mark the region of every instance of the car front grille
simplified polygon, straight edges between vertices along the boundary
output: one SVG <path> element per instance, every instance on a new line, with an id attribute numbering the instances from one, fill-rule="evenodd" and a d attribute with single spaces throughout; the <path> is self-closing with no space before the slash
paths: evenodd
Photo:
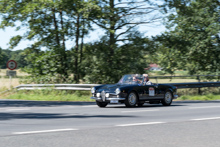
<path id="1" fill-rule="evenodd" d="M 104 89 L 101 93 L 101 97 L 104 102 L 105 100 L 105 93 Z"/>

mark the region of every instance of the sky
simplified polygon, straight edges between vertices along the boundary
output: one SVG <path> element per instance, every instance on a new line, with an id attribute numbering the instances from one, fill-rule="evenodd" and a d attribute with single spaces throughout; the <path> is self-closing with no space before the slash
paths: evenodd
<path id="1" fill-rule="evenodd" d="M 7 28 L 4 30 L 1 29 L 0 32 L 0 46 L 2 49 L 6 49 L 10 46 L 8 44 L 9 42 L 11 37 L 18 35 L 21 35 L 25 33 L 25 30 L 17 31 L 15 31 L 15 28 L 10 28 L 12 27 L 8 28 Z M 140 32 L 146 34 L 144 35 L 150 37 L 153 36 L 158 35 L 165 31 L 166 30 L 164 25 L 160 24 L 156 23 L 158 24 L 144 25 L 140 26 L 139 29 Z M 102 29 L 96 28 L 96 30 L 90 33 L 85 39 L 85 43 L 96 41 L 100 39 L 104 34 L 104 32 Z M 23 49 L 29 46 L 34 42 L 32 41 L 33 42 L 26 40 L 22 40 L 18 45 L 18 46 L 14 48 L 14 50 Z M 68 42 L 66 47 L 71 46 L 71 42 Z"/>

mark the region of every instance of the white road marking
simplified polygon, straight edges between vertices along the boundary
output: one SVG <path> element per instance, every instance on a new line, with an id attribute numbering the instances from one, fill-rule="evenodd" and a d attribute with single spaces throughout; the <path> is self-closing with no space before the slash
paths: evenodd
<path id="1" fill-rule="evenodd" d="M 132 126 L 145 125 L 159 124 L 165 123 L 167 122 L 148 122 L 144 123 L 137 123 L 129 124 L 125 124 L 115 125 L 121 127 Z"/>
<path id="2" fill-rule="evenodd" d="M 207 120 L 211 120 L 220 119 L 220 117 L 214 117 L 210 118 L 201 118 L 195 119 L 191 119 L 192 121 L 196 121 Z"/>
<path id="3" fill-rule="evenodd" d="M 151 109 L 149 110 L 143 110 L 129 111 L 121 111 L 121 113 L 129 113 L 138 112 L 142 112 L 155 111 L 159 111 L 159 109 Z"/>
<path id="4" fill-rule="evenodd" d="M 200 109 L 213 108 L 219 108 L 220 106 L 205 106 L 203 107 L 190 107 L 187 109 Z"/>
<path id="5" fill-rule="evenodd" d="M 85 106 L 80 106 L 83 107 L 99 107 L 96 105 L 87 105 Z"/>
<path id="6" fill-rule="evenodd" d="M 79 129 L 68 128 L 66 129 L 62 129 L 48 130 L 36 131 L 22 132 L 17 132 L 11 133 L 17 135 L 27 134 L 31 134 L 44 133 L 56 132 L 65 131 L 70 131 L 77 130 Z"/>
<path id="7" fill-rule="evenodd" d="M 29 108 L 3 108 L 1 109 L 0 110 L 1 111 L 8 111 L 6 112 L 11 111 L 17 111 L 30 110 Z"/>

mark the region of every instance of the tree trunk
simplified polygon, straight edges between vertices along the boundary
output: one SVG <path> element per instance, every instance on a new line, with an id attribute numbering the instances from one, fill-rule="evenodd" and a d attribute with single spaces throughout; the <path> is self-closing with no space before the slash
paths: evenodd
<path id="1" fill-rule="evenodd" d="M 82 61 L 83 53 L 82 53 L 84 42 L 84 37 L 85 31 L 84 30 L 85 24 L 85 20 L 83 17 L 82 26 L 83 24 L 82 28 L 83 26 L 82 30 L 82 34 L 81 39 L 82 37 L 81 42 L 80 55 L 80 64 Z"/>
<path id="2" fill-rule="evenodd" d="M 112 62 L 114 57 L 114 53 L 115 39 L 115 31 L 114 33 L 115 29 L 115 23 L 114 18 L 111 14 L 110 19 L 110 36 L 109 40 L 110 38 L 109 42 L 110 56 L 110 61 L 109 59 L 110 65 L 109 63 L 110 67 L 112 66 Z M 114 12 L 114 0 L 110 0 L 110 10 L 112 14 L 113 14 Z"/>
<path id="3" fill-rule="evenodd" d="M 57 47 L 60 47 L 60 41 L 58 33 L 58 27 L 55 13 L 56 13 L 54 8 L 52 9 L 53 13 L 53 18 L 55 30 L 56 39 Z"/>
<path id="4" fill-rule="evenodd" d="M 79 20 L 80 22 L 79 18 L 79 14 L 77 14 L 77 18 L 76 27 L 77 31 L 76 29 L 76 36 L 75 45 L 76 43 L 75 50 L 75 70 L 74 79 L 76 82 L 77 84 L 79 80 L 78 75 L 78 55 L 79 41 L 79 37 L 80 31 L 79 33 L 80 28 L 79 30 L 80 25 L 79 27 Z"/>
<path id="5" fill-rule="evenodd" d="M 62 38 L 62 47 L 60 48 L 61 50 L 62 58 L 61 56 L 62 60 L 62 63 L 61 61 L 62 67 L 61 66 L 62 70 L 64 76 L 64 80 L 65 82 L 68 77 L 68 74 L 66 69 L 68 69 L 67 58 L 66 52 L 65 41 L 64 29 L 63 20 L 63 14 L 61 9 L 60 13 L 61 25 L 62 30 L 61 34 Z"/>

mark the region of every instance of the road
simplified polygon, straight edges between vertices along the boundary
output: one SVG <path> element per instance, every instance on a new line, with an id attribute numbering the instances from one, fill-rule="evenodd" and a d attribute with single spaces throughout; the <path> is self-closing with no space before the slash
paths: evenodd
<path id="1" fill-rule="evenodd" d="M 81 102 L 50 102 L 28 101 L 4 100 L 0 100 L 0 147 L 36 147 L 40 146 L 67 147 L 72 146 L 76 147 L 80 146 L 101 147 L 124 146 L 128 147 L 141 146 L 164 147 L 184 147 L 188 146 L 193 147 L 208 147 L 206 146 L 216 147 L 220 147 L 220 101 L 211 101 L 207 102 L 197 101 L 175 101 L 171 106 L 165 107 L 159 104 L 151 105 L 146 103 L 143 107 L 127 108 L 122 104 L 116 105 L 109 105 L 105 108 L 100 108 L 95 105 L 95 103 L 89 102 L 85 103 Z"/>

